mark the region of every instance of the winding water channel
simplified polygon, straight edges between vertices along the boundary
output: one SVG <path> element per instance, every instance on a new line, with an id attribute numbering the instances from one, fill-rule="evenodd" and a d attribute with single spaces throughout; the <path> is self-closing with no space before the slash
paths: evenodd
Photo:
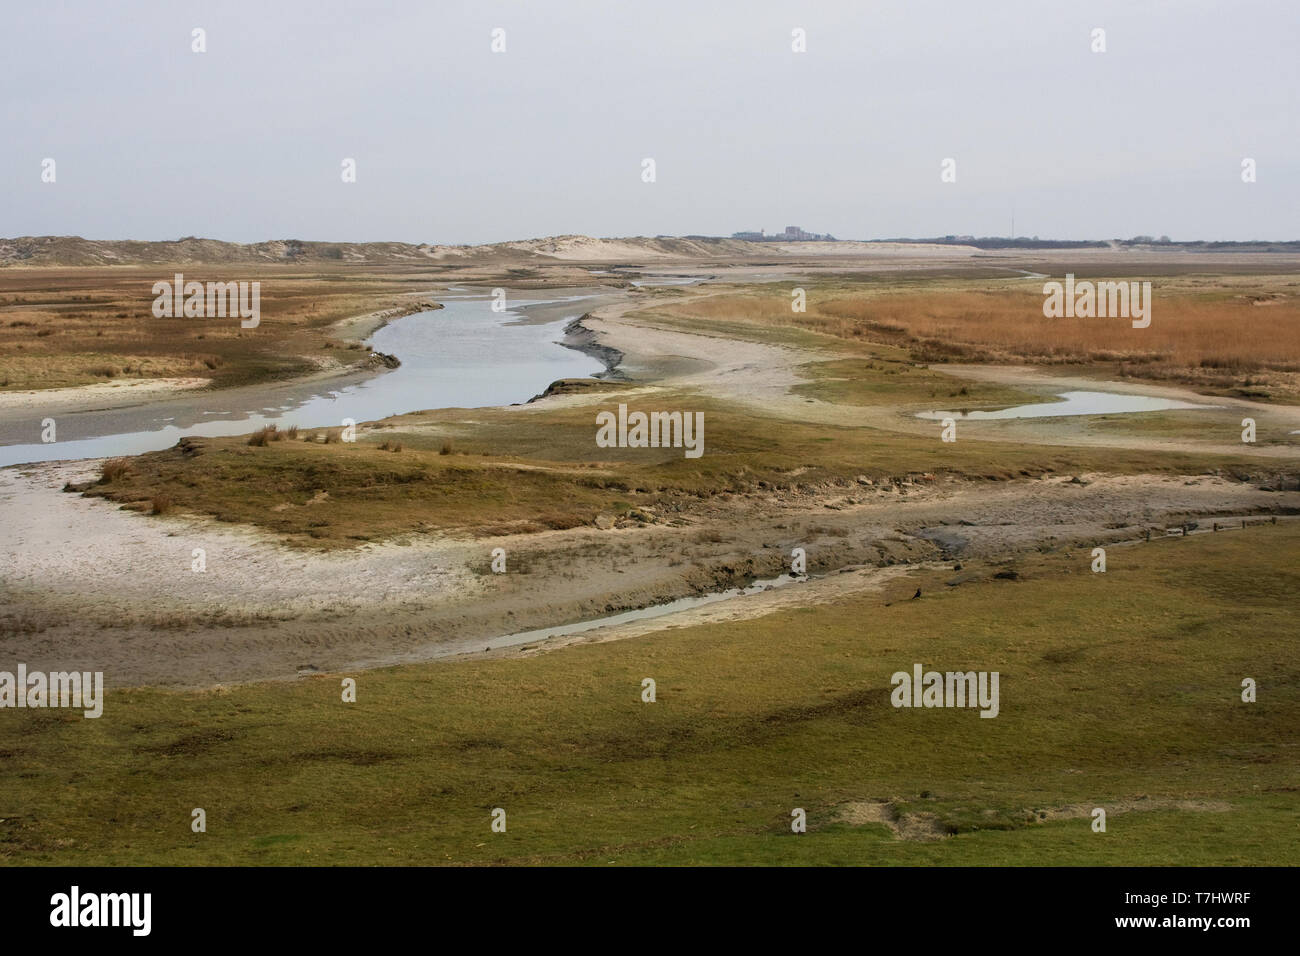
<path id="1" fill-rule="evenodd" d="M 168 448 L 184 435 L 215 437 L 248 433 L 268 424 L 306 428 L 339 427 L 345 418 L 363 422 L 419 410 L 454 407 L 472 408 L 523 403 L 560 378 L 588 377 L 604 369 L 598 359 L 558 343 L 566 323 L 584 313 L 583 301 L 598 297 L 594 293 L 562 298 L 512 301 L 507 311 L 496 312 L 489 296 L 440 296 L 444 308 L 394 319 L 365 342 L 377 351 L 398 356 L 402 365 L 356 384 L 331 388 L 327 382 L 303 398 L 301 385 L 267 386 L 256 391 L 262 402 L 255 409 L 238 404 L 249 393 L 213 391 L 192 396 L 206 408 L 178 421 L 161 402 L 154 427 L 49 443 L 33 442 L 0 446 L 0 467 L 20 463 L 130 455 Z M 543 322 L 530 315 L 530 307 L 572 303 L 573 309 L 549 309 Z M 76 428 L 76 413 L 58 416 L 60 435 Z M 33 415 L 32 437 L 39 437 L 41 414 Z"/>

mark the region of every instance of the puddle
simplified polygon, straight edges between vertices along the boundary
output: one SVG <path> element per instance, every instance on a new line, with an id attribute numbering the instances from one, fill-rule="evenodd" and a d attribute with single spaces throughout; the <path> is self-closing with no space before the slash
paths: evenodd
<path id="1" fill-rule="evenodd" d="M 1091 391 L 1068 391 L 1059 393 L 1060 401 L 1034 403 L 993 410 L 955 411 L 930 411 L 917 413 L 915 417 L 933 420 L 948 418 L 967 420 L 986 420 L 1095 415 L 1175 410 L 1218 409 L 1224 406 L 1192 403 L 1169 399 L 1120 393 Z"/>
<path id="2" fill-rule="evenodd" d="M 704 282 L 707 277 L 661 276 L 651 276 L 641 280 L 633 280 L 630 284 L 636 287 L 651 287 L 684 286 Z"/>

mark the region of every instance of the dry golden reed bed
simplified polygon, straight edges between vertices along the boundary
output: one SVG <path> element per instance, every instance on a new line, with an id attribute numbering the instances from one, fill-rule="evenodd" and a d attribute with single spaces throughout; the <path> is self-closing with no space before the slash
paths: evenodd
<path id="1" fill-rule="evenodd" d="M 914 285 L 882 283 L 807 285 L 807 312 L 791 312 L 791 283 L 755 294 L 728 294 L 682 304 L 681 315 L 777 327 L 793 325 L 846 340 L 880 342 L 905 347 L 918 362 L 959 361 L 1107 365 L 1117 374 L 1157 380 L 1174 380 L 1209 389 L 1263 389 L 1250 397 L 1300 399 L 1300 295 L 1300 277 L 1283 275 L 1239 277 L 1207 276 L 1156 277 L 1152 281 L 1153 312 L 1150 328 L 1135 329 L 1123 318 L 1045 318 L 1041 280 L 985 281 L 941 281 L 922 292 Z"/>

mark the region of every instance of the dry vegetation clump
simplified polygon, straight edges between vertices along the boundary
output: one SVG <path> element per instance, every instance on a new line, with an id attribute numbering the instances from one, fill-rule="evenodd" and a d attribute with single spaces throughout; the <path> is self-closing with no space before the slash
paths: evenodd
<path id="1" fill-rule="evenodd" d="M 247 440 L 248 445 L 256 447 L 266 447 L 270 442 L 283 440 L 285 435 L 279 432 L 278 428 L 275 424 L 270 424 L 253 433 Z"/>
<path id="2" fill-rule="evenodd" d="M 101 467 L 100 483 L 108 483 L 125 477 L 131 474 L 130 463 L 125 459 L 118 458 L 105 461 Z"/>

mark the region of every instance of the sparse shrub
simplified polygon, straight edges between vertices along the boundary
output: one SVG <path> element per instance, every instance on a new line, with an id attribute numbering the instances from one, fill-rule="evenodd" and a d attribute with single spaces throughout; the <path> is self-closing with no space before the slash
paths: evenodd
<path id="1" fill-rule="evenodd" d="M 295 424 L 287 429 L 284 435 L 288 440 L 297 440 L 299 433 L 299 427 Z"/>
<path id="2" fill-rule="evenodd" d="M 453 446 L 451 440 L 444 440 L 440 448 L 439 454 L 444 456 L 452 453 Z"/>
<path id="3" fill-rule="evenodd" d="M 150 513 L 154 515 L 162 515 L 171 510 L 173 503 L 171 497 L 165 494 L 157 494 L 151 497 L 151 509 Z"/>
<path id="4" fill-rule="evenodd" d="M 341 441 L 341 430 L 337 429 L 330 429 L 325 432 L 325 436 L 324 440 L 325 444 L 333 444 Z"/>

